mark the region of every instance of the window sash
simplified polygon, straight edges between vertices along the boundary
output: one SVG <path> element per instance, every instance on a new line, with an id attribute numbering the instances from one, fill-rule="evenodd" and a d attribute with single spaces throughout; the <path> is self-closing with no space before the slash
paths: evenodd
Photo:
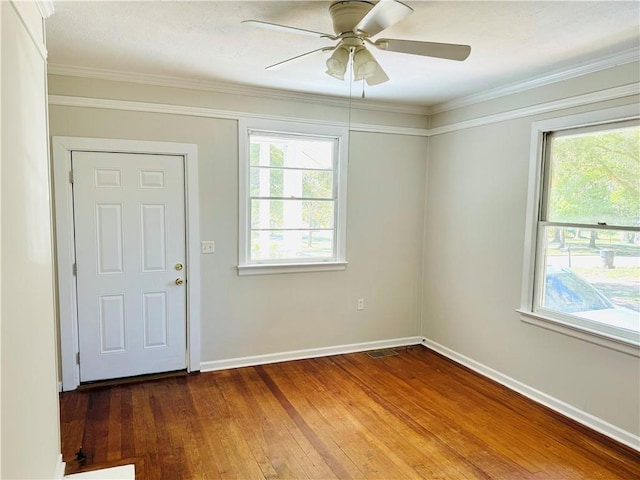
<path id="1" fill-rule="evenodd" d="M 621 340 L 634 345 L 639 345 L 640 337 L 640 312 L 638 312 L 638 330 L 631 330 L 581 316 L 578 311 L 574 314 L 548 308 L 543 305 L 544 293 L 547 269 L 549 262 L 546 252 L 547 246 L 546 230 L 541 222 L 537 234 L 536 263 L 533 286 L 534 286 L 531 311 L 547 318 L 558 319 L 562 324 L 570 325 L 594 334 L 600 334 L 608 338 Z M 593 225 L 587 225 L 584 229 L 610 231 L 614 228 L 605 229 L 601 227 L 596 229 Z M 618 231 L 626 231 L 640 233 L 640 228 L 630 228 L 626 229 L 614 229 Z M 552 225 L 544 224 L 545 227 L 556 226 L 574 228 L 572 224 L 556 224 Z M 583 279 L 590 284 L 589 280 Z M 588 308 L 585 312 L 591 311 Z M 605 249 L 606 245 L 601 245 Z"/>
<path id="2" fill-rule="evenodd" d="M 551 130 L 543 133 L 542 140 L 542 171 L 541 180 L 542 184 L 540 188 L 541 194 L 538 216 L 538 222 L 554 223 L 560 225 L 568 225 L 583 226 L 588 225 L 592 228 L 597 227 L 608 227 L 619 229 L 636 228 L 636 226 L 623 225 L 612 221 L 610 218 L 602 218 L 602 221 L 590 224 L 571 222 L 563 222 L 559 221 L 549 222 L 549 218 L 551 187 L 551 176 L 553 156 L 553 140 L 571 136 L 581 135 L 591 133 L 599 133 L 627 128 L 640 127 L 640 119 L 628 119 L 626 120 L 617 120 L 578 127 L 571 127 Z"/>
<path id="3" fill-rule="evenodd" d="M 302 228 L 309 229 L 335 229 L 336 215 L 336 203 L 332 200 L 324 200 L 315 201 L 304 199 L 294 199 L 288 198 L 288 199 L 269 201 L 271 200 L 251 200 L 252 214 L 250 220 L 251 222 L 250 226 L 252 230 L 270 228 L 277 228 L 286 230 Z M 271 207 L 272 201 L 276 205 L 281 204 L 282 212 L 284 215 L 285 209 L 294 210 L 300 210 L 301 215 L 293 219 L 284 216 L 276 223 L 270 214 L 268 218 L 257 217 L 253 215 L 253 206 L 259 211 L 264 207 L 268 208 L 271 215 Z M 309 209 L 308 214 L 315 213 L 322 215 L 323 211 L 327 214 L 325 206 L 332 211 L 332 215 L 323 222 L 316 223 L 313 219 L 309 218 L 305 220 L 303 216 L 305 206 Z"/>
<path id="4" fill-rule="evenodd" d="M 239 257 L 238 270 L 239 274 L 283 273 L 289 271 L 340 270 L 346 268 L 345 251 L 346 206 L 347 139 L 348 129 L 341 127 L 274 121 L 241 119 L 239 123 L 240 132 L 240 165 L 239 169 L 240 183 L 240 210 Z M 252 225 L 252 203 L 260 200 L 286 201 L 291 200 L 321 202 L 332 205 L 332 228 L 326 228 L 328 217 L 323 217 L 325 225 L 294 225 L 301 228 L 285 228 L 281 225 L 271 225 L 267 229 L 264 221 L 261 229 Z M 315 164 L 303 160 L 293 165 L 261 165 L 251 160 L 252 142 L 256 137 L 261 141 L 272 138 L 280 145 L 289 141 L 325 141 L 331 143 L 331 168 L 325 168 L 320 156 Z M 260 258 L 252 257 L 252 237 L 261 232 L 308 232 L 312 236 L 319 234 L 327 238 L 331 237 L 331 255 L 309 256 L 302 255 L 307 243 L 297 250 L 298 254 L 285 258 Z M 310 195 L 302 195 L 271 194 L 251 195 L 257 192 L 251 190 L 251 169 L 309 172 L 331 172 L 331 195 L 325 198 L 328 193 L 328 185 L 318 190 L 304 187 Z M 286 267 L 285 271 L 277 266 Z"/>
<path id="5" fill-rule="evenodd" d="M 251 181 L 253 171 L 258 171 L 262 170 L 269 171 L 273 171 L 292 172 L 301 172 L 302 186 L 304 191 L 304 172 L 312 172 L 331 173 L 332 178 L 331 191 L 329 195 L 324 197 L 318 197 L 310 195 L 283 195 L 276 195 L 269 191 L 269 195 L 253 194 L 250 185 L 249 192 L 249 199 L 293 199 L 316 200 L 337 200 L 336 190 L 337 188 L 336 181 L 336 177 L 334 169 L 327 170 L 313 169 L 302 169 L 290 167 L 267 167 L 249 166 L 249 181 Z M 284 188 L 284 181 L 282 187 Z"/>

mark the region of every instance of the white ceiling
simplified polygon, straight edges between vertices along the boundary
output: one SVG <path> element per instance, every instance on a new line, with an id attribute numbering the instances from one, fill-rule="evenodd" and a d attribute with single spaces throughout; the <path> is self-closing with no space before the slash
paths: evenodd
<path id="1" fill-rule="evenodd" d="M 55 14 L 46 21 L 50 68 L 69 66 L 255 86 L 337 96 L 349 96 L 350 82 L 337 80 L 324 74 L 327 53 L 309 57 L 274 71 L 265 71 L 263 67 L 290 57 L 331 44 L 329 40 L 251 27 L 240 23 L 243 19 L 257 19 L 333 34 L 328 8 L 331 1 L 54 1 Z M 467 61 L 458 62 L 376 50 L 372 51 L 391 79 L 385 84 L 365 88 L 369 100 L 429 106 L 503 86 L 525 81 L 638 49 L 640 42 L 640 1 L 498 1 L 409 1 L 405 2 L 415 10 L 408 18 L 384 31 L 379 37 L 467 44 L 473 48 Z M 352 86 L 354 97 L 361 95 L 362 83 Z"/>

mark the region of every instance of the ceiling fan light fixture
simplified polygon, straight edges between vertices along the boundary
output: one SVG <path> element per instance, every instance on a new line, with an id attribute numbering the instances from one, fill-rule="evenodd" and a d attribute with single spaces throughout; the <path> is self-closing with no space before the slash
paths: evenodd
<path id="1" fill-rule="evenodd" d="M 346 48 L 340 47 L 335 50 L 331 56 L 326 62 L 327 69 L 326 74 L 331 76 L 340 80 L 344 80 L 344 78 L 349 59 L 349 52 Z"/>
<path id="2" fill-rule="evenodd" d="M 331 34 L 257 20 L 245 20 L 241 23 L 259 27 L 327 39 L 337 43 L 332 46 L 327 46 L 289 58 L 266 67 L 270 70 L 319 52 L 333 52 L 326 62 L 327 69 L 325 73 L 341 81 L 345 79 L 347 67 L 351 69 L 354 81 L 365 80 L 368 85 L 378 85 L 390 79 L 365 45 L 369 45 L 378 49 L 391 52 L 459 61 L 463 61 L 470 55 L 471 47 L 467 45 L 384 38 L 372 39 L 381 32 L 401 21 L 414 11 L 400 0 L 333 0 L 329 8 L 329 12 L 335 34 Z"/>
<path id="3" fill-rule="evenodd" d="M 374 75 L 378 65 L 373 56 L 366 48 L 363 47 L 356 50 L 353 60 L 354 68 L 354 80 L 358 81 L 364 79 L 368 78 Z"/>

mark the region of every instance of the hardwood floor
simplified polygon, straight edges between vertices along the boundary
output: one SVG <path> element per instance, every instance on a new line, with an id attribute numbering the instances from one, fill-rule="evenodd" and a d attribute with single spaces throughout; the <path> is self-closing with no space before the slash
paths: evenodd
<path id="1" fill-rule="evenodd" d="M 220 478 L 249 479 L 414 478 L 437 479 L 640 479 L 640 455 L 442 357 L 421 346 L 397 349 L 399 355 L 374 359 L 362 353 L 252 367 L 67 393 L 61 395 L 62 452 L 68 473 L 135 462 L 137 479 L 183 479 Z M 83 463 L 76 462 L 75 453 L 81 445 L 87 457 Z"/>

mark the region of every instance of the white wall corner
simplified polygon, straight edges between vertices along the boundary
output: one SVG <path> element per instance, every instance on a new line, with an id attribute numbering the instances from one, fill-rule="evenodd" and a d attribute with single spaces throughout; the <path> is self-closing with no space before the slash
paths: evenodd
<path id="1" fill-rule="evenodd" d="M 633 449 L 640 452 L 640 437 L 632 433 L 622 429 L 600 418 L 590 414 L 571 405 L 510 377 L 468 357 L 446 347 L 430 339 L 423 338 L 422 345 L 514 391 L 519 393 L 532 400 L 579 423 Z"/>

